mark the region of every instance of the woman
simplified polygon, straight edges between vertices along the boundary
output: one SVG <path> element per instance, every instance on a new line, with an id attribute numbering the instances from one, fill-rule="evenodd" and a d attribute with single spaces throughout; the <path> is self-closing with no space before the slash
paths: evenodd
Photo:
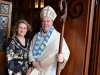
<path id="1" fill-rule="evenodd" d="M 14 28 L 13 27 L 14 35 L 14 36 L 8 40 L 7 49 L 6 53 L 7 51 L 7 63 L 8 71 L 8 75 L 26 75 L 27 69 L 29 68 L 28 57 L 28 53 L 30 44 L 29 39 L 26 39 L 25 36 L 28 30 L 29 32 L 31 29 L 31 28 L 27 21 L 23 20 L 19 20 L 16 24 Z"/>
<path id="2" fill-rule="evenodd" d="M 60 34 L 53 26 L 53 22 L 56 17 L 56 14 L 52 7 L 48 6 L 47 6 L 41 11 L 40 15 L 41 19 L 42 23 L 41 21 L 42 28 L 40 28 L 40 30 L 33 38 L 31 42 L 30 50 L 29 55 L 29 59 L 31 63 L 32 61 L 32 66 L 34 67 L 33 72 L 32 70 L 31 75 L 56 75 L 56 73 L 57 61 L 61 63 L 60 67 L 61 65 L 60 72 L 64 67 L 65 65 L 68 60 L 70 53 L 70 52 L 66 43 L 64 39 L 63 40 L 62 52 L 61 54 L 57 54 L 59 49 Z"/>

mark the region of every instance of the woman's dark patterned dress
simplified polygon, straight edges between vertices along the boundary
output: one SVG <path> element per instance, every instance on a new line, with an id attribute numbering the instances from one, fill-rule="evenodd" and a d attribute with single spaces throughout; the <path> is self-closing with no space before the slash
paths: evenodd
<path id="1" fill-rule="evenodd" d="M 26 72 L 28 68 L 28 58 L 29 52 L 28 54 L 30 44 L 28 39 L 26 39 L 25 44 L 25 46 L 22 45 L 19 40 L 15 37 L 14 38 L 10 38 L 8 42 L 7 49 L 6 53 L 7 51 L 7 61 L 8 75 L 26 75 Z"/>

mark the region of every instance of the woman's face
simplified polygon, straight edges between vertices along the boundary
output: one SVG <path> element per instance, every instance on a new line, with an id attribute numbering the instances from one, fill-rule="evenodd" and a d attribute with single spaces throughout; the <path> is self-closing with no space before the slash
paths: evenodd
<path id="1" fill-rule="evenodd" d="M 17 32 L 19 36 L 25 36 L 25 35 L 27 32 L 27 25 L 23 23 L 20 23 L 18 27 Z"/>
<path id="2" fill-rule="evenodd" d="M 53 22 L 51 18 L 47 17 L 43 17 L 42 20 L 42 28 L 44 32 L 48 32 L 49 31 L 53 24 Z"/>

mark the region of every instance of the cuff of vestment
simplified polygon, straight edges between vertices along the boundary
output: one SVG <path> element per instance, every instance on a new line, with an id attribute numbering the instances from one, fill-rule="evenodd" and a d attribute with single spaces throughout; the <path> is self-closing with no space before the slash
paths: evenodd
<path id="1" fill-rule="evenodd" d="M 29 57 L 29 61 L 32 62 L 36 61 L 35 60 L 33 57 Z"/>

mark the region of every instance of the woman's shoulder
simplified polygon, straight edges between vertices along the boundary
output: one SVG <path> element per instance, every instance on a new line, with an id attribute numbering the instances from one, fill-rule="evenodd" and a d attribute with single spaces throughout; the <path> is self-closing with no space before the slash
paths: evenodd
<path id="1" fill-rule="evenodd" d="M 10 43 L 15 40 L 15 37 L 11 37 L 8 39 L 8 43 Z"/>
<path id="2" fill-rule="evenodd" d="M 57 36 L 60 36 L 60 32 L 58 32 L 55 28 L 53 34 Z"/>
<path id="3" fill-rule="evenodd" d="M 9 38 L 8 39 L 7 46 L 12 45 L 15 43 L 13 38 L 11 37 Z"/>
<path id="4" fill-rule="evenodd" d="M 11 38 L 8 38 L 8 42 L 9 42 L 14 39 L 12 38 L 14 37 L 9 37 Z"/>

